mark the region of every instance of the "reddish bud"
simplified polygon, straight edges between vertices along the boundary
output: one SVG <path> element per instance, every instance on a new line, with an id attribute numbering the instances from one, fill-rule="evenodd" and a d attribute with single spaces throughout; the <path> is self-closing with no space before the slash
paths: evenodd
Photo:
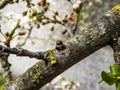
<path id="1" fill-rule="evenodd" d="M 44 11 L 46 12 L 48 10 L 48 6 L 44 6 Z"/>
<path id="2" fill-rule="evenodd" d="M 27 14 L 27 11 L 25 11 L 21 14 L 24 16 L 28 15 Z"/>
<path id="3" fill-rule="evenodd" d="M 40 1 L 37 3 L 39 7 L 40 6 L 42 5 L 42 1 Z"/>
<path id="4" fill-rule="evenodd" d="M 40 27 L 40 24 L 37 24 L 37 29 L 41 28 Z"/>
<path id="5" fill-rule="evenodd" d="M 18 35 L 22 36 L 26 34 L 26 32 L 23 28 L 21 31 L 20 29 L 20 33 L 19 31 Z"/>
<path id="6" fill-rule="evenodd" d="M 56 14 L 54 15 L 58 15 L 58 12 L 56 11 L 52 13 Z"/>
<path id="7" fill-rule="evenodd" d="M 68 22 L 67 18 L 62 19 L 63 22 L 66 23 Z"/>

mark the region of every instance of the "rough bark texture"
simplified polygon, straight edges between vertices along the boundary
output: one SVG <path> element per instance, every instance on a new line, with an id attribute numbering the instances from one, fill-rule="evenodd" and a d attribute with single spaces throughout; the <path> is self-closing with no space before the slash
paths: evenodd
<path id="1" fill-rule="evenodd" d="M 40 61 L 31 68 L 24 73 L 24 74 L 20 76 L 12 82 L 8 83 L 5 87 L 4 90 L 36 90 L 40 88 L 44 85 L 50 81 L 58 75 L 63 72 L 70 67 L 80 61 L 84 58 L 91 54 L 102 47 L 109 44 L 112 40 L 113 42 L 113 38 L 116 37 L 116 31 L 119 35 L 120 33 L 120 5 L 119 5 L 115 7 L 101 18 L 96 25 L 93 26 L 86 29 L 84 29 L 77 35 L 76 36 L 65 43 L 66 47 L 67 47 L 66 50 L 60 52 L 53 49 L 54 50 L 48 50 L 48 54 L 46 57 L 46 61 Z"/>
<path id="2" fill-rule="evenodd" d="M 20 49 L 15 48 L 11 48 L 0 45 L 1 54 L 3 52 L 7 53 L 16 54 L 18 56 L 27 56 L 31 58 L 44 59 L 45 52 L 32 52 L 25 49 L 20 48 Z"/>
<path id="3" fill-rule="evenodd" d="M 116 31 L 116 37 L 114 41 L 110 44 L 114 52 L 114 55 L 113 53 L 114 56 L 115 65 L 116 63 L 119 67 L 120 65 L 120 36 Z"/>

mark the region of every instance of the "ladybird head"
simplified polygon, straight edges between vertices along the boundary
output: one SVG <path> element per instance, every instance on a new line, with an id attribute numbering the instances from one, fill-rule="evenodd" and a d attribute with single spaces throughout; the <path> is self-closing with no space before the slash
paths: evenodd
<path id="1" fill-rule="evenodd" d="M 62 40 L 57 40 L 56 44 L 59 45 L 63 44 Z"/>

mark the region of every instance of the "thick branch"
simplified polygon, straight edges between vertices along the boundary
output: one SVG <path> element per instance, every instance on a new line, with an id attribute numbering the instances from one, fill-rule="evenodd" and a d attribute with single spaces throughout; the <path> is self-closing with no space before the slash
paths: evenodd
<path id="1" fill-rule="evenodd" d="M 119 65 L 120 67 L 120 36 L 119 38 L 120 34 L 119 36 L 117 32 L 116 31 L 116 36 L 112 43 L 110 43 L 110 45 L 112 48 L 114 52 L 114 54 L 113 52 L 115 64 Z"/>
<path id="2" fill-rule="evenodd" d="M 16 54 L 18 56 L 27 56 L 31 58 L 44 59 L 44 57 L 45 53 L 43 52 L 33 52 L 23 49 L 11 48 L 0 45 L 1 54 L 3 52 L 7 53 Z"/>
<path id="3" fill-rule="evenodd" d="M 3 0 L 0 4 L 0 9 L 4 8 L 11 0 Z"/>
<path id="4" fill-rule="evenodd" d="M 102 17 L 100 21 L 97 22 L 97 24 L 89 28 L 81 30 L 80 33 L 70 40 L 66 42 L 66 50 L 60 52 L 55 50 L 50 50 L 49 49 L 48 54 L 46 57 L 46 61 L 40 61 L 31 68 L 24 73 L 24 74 L 20 76 L 15 80 L 14 81 L 9 83 L 4 89 L 5 90 L 36 90 L 40 88 L 44 85 L 50 81 L 58 75 L 63 72 L 70 67 L 83 59 L 104 46 L 109 44 L 113 39 L 116 35 L 115 33 L 118 32 L 120 35 L 120 5 L 118 5 L 109 12 Z M 58 61 L 56 62 L 52 62 L 56 60 Z"/>

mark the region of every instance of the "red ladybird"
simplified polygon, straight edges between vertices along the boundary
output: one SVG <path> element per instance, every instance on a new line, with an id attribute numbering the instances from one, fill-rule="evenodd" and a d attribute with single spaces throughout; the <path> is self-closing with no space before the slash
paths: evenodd
<path id="1" fill-rule="evenodd" d="M 57 40 L 56 45 L 56 50 L 61 51 L 66 49 L 66 47 L 61 40 Z"/>

